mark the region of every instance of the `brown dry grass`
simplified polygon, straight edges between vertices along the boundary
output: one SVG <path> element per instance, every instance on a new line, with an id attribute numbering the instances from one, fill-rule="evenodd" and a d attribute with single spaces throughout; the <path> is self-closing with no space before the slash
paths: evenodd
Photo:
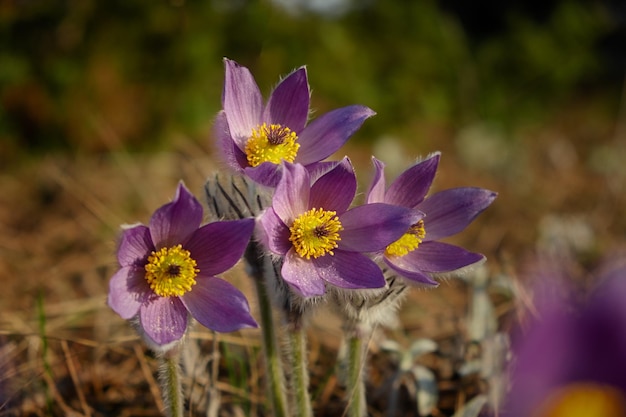
<path id="1" fill-rule="evenodd" d="M 200 197 L 204 179 L 219 167 L 205 149 L 190 141 L 179 141 L 171 152 L 137 156 L 122 152 L 97 155 L 47 155 L 26 160 L 0 172 L 0 277 L 3 285 L 0 294 L 0 415 L 31 416 L 57 415 L 76 416 L 159 416 L 162 405 L 155 380 L 156 362 L 127 324 L 105 306 L 107 283 L 115 268 L 115 245 L 120 223 L 147 222 L 152 210 L 169 200 L 180 178 Z M 549 126 L 524 132 L 510 145 L 513 153 L 504 165 L 476 166 L 445 132 L 433 130 L 424 153 L 437 149 L 444 151 L 437 187 L 476 185 L 499 191 L 498 201 L 455 242 L 487 254 L 491 273 L 514 277 L 522 259 L 547 237 L 546 215 L 553 214 L 567 226 L 573 218 L 592 231 L 592 241 L 578 252 L 584 261 L 596 259 L 599 254 L 623 242 L 626 225 L 623 214 L 626 177 L 617 157 L 626 155 L 624 142 L 611 117 L 599 118 L 584 106 L 569 109 Z M 219 416 L 264 415 L 262 361 L 256 330 L 218 336 L 196 326 L 189 339 L 194 372 L 187 372 L 189 415 L 207 415 L 207 409 Z M 435 416 L 450 415 L 458 406 L 485 388 L 485 380 L 460 378 L 457 368 L 472 354 L 465 327 L 470 293 L 466 283 L 451 279 L 434 291 L 412 290 L 400 313 L 400 328 L 387 334 L 403 343 L 418 337 L 430 337 L 440 344 L 439 352 L 422 360 L 438 373 L 441 396 Z M 315 318 L 310 334 L 313 397 L 319 416 L 338 416 L 344 414 L 343 393 L 333 368 L 341 332 L 335 320 L 324 315 Z M 385 416 L 386 394 L 377 390 L 395 367 L 373 339 L 370 372 L 371 415 Z M 368 170 L 369 151 L 352 146 L 344 151 L 353 157 L 357 169 Z M 510 299 L 494 298 L 503 327 L 513 307 Z M 239 268 L 227 277 L 248 293 L 251 289 Z M 404 415 L 415 415 L 413 402 L 403 393 Z"/>

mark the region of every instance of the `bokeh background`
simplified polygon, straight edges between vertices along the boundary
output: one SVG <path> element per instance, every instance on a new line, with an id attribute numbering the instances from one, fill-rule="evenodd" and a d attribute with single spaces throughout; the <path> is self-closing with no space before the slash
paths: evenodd
<path id="1" fill-rule="evenodd" d="M 619 0 L 489 1 L 312 0 L 106 1 L 0 0 L 0 341 L 0 415 L 158 415 L 158 395 L 154 395 L 153 362 L 126 324 L 105 307 L 107 280 L 116 269 L 114 253 L 120 223 L 147 222 L 151 212 L 170 198 L 180 178 L 201 198 L 204 179 L 224 166 L 215 158 L 211 130 L 213 117 L 220 108 L 224 56 L 250 68 L 266 97 L 281 75 L 306 64 L 312 89 L 313 116 L 349 104 L 364 104 L 377 112 L 336 156 L 350 155 L 364 188 L 370 178 L 370 154 L 387 162 L 390 177 L 406 168 L 416 158 L 438 150 L 444 152 L 435 187 L 478 186 L 498 191 L 500 197 L 466 232 L 450 241 L 488 255 L 487 273 L 523 283 L 522 268 L 537 252 L 564 251 L 573 256 L 583 273 L 625 243 L 626 229 L 626 118 L 624 77 L 626 73 L 626 6 Z M 403 338 L 428 337 L 443 343 L 468 332 L 464 322 L 468 312 L 467 282 L 450 279 L 436 291 L 411 293 L 417 301 L 402 310 Z M 246 415 L 262 415 L 260 377 L 236 355 L 227 360 L 229 380 L 218 385 L 231 416 L 245 397 Z M 319 412 L 341 406 L 333 402 L 332 366 L 320 359 L 313 380 Z M 259 354 L 254 332 L 220 341 L 230 351 Z M 338 349 L 338 337 L 313 338 L 313 355 Z M 459 404 L 459 385 L 448 386 L 452 398 L 432 415 L 451 415 Z M 501 328 L 514 303 L 507 297 L 497 317 Z M 336 335 L 339 330 L 322 328 L 319 332 Z M 201 333 L 198 340 L 210 340 L 208 333 Z"/>

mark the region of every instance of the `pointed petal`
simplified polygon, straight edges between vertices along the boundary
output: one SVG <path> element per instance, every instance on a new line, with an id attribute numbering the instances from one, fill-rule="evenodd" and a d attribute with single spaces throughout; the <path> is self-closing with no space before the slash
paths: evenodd
<path id="1" fill-rule="evenodd" d="M 361 126 L 364 121 L 376 113 L 365 106 L 354 105 L 334 110 L 321 116 L 309 123 L 299 136 L 300 149 L 295 161 L 307 165 L 323 160 L 338 150 Z"/>
<path id="2" fill-rule="evenodd" d="M 366 200 L 367 204 L 371 203 L 384 202 L 386 187 L 385 177 L 384 170 L 385 164 L 381 161 L 374 157 L 372 157 L 372 161 L 374 166 L 374 176 L 368 190 Z"/>
<path id="3" fill-rule="evenodd" d="M 240 149 L 234 141 L 230 133 L 226 116 L 225 111 L 220 111 L 215 119 L 213 129 L 216 139 L 218 147 L 217 151 L 224 162 L 226 162 L 230 169 L 234 170 L 236 172 L 242 172 L 242 167 L 246 167 L 248 164 L 245 154 L 242 149 Z"/>
<path id="4" fill-rule="evenodd" d="M 257 229 L 257 238 L 261 243 L 263 245 L 272 252 L 279 255 L 284 255 L 291 249 L 292 245 L 289 240 L 290 234 L 289 229 L 277 215 L 271 206 L 262 214 L 259 220 L 260 225 Z"/>
<path id="5" fill-rule="evenodd" d="M 293 131 L 297 133 L 301 132 L 305 125 L 308 117 L 310 98 L 310 90 L 308 82 L 306 68 L 302 67 L 291 73 L 278 84 L 271 94 L 264 112 L 263 121 L 274 124 L 280 124 L 289 128 Z"/>
<path id="6" fill-rule="evenodd" d="M 248 217 L 248 219 L 214 222 L 197 229 L 185 245 L 185 249 L 189 250 L 192 258 L 196 261 L 197 267 L 202 275 L 214 275 L 219 274 L 231 268 L 238 262 L 242 255 L 248 244 L 254 228 L 254 219 Z"/>
<path id="7" fill-rule="evenodd" d="M 295 290 L 305 297 L 324 295 L 325 291 L 325 287 L 324 282 L 319 275 L 317 269 L 311 261 L 300 257 L 292 248 L 285 256 L 281 274 L 284 280 Z"/>
<path id="8" fill-rule="evenodd" d="M 188 312 L 178 297 L 161 297 L 155 296 L 140 308 L 140 323 L 147 336 L 158 345 L 165 345 L 178 340 L 182 338 L 187 328 Z"/>
<path id="9" fill-rule="evenodd" d="M 315 182 L 311 188 L 309 207 L 335 211 L 340 214 L 346 211 L 352 202 L 356 193 L 357 187 L 357 180 L 350 160 L 346 157 L 330 171 L 323 175 Z"/>
<path id="10" fill-rule="evenodd" d="M 218 332 L 229 332 L 248 327 L 259 327 L 251 315 L 247 298 L 236 287 L 224 280 L 216 277 L 203 277 L 198 279 L 197 284 L 180 299 L 194 318 L 205 327 Z"/>
<path id="11" fill-rule="evenodd" d="M 493 202 L 497 195 L 495 192 L 479 188 L 466 187 L 445 190 L 434 194 L 422 202 L 417 208 L 427 214 L 424 220 L 426 231 L 426 240 L 431 241 L 454 235 L 467 227 L 474 219 L 479 214 Z"/>
<path id="12" fill-rule="evenodd" d="M 284 223 L 289 226 L 301 214 L 305 212 L 309 209 L 309 204 L 310 182 L 309 175 L 305 168 L 299 164 L 283 163 L 283 174 L 281 179 L 276 188 L 273 199 L 272 206 L 275 212 Z"/>
<path id="13" fill-rule="evenodd" d="M 336 250 L 333 255 L 326 255 L 312 260 L 313 263 L 320 277 L 329 283 L 337 287 L 348 289 L 358 289 L 379 288 L 384 287 L 386 283 L 383 275 L 379 267 L 370 259 L 366 256 L 359 253 L 353 253 Z"/>
<path id="14" fill-rule="evenodd" d="M 403 262 L 403 257 L 385 257 L 384 259 L 386 264 L 392 269 L 400 275 L 405 278 L 420 285 L 437 286 L 440 284 L 423 272 L 415 268 L 411 265 L 406 262 Z M 396 260 L 401 261 L 396 264 Z"/>
<path id="15" fill-rule="evenodd" d="M 268 187 L 275 188 L 282 177 L 283 168 L 282 164 L 278 165 L 270 162 L 265 162 L 255 167 L 251 167 L 247 166 L 244 170 L 244 173 L 250 178 L 257 183 Z M 248 164 L 246 159 L 246 164 Z"/>
<path id="16" fill-rule="evenodd" d="M 248 69 L 229 59 L 224 59 L 225 67 L 225 80 L 222 98 L 222 103 L 228 123 L 230 132 L 234 140 L 240 149 L 245 148 L 245 143 L 252 133 L 252 129 L 257 127 L 260 122 L 263 109 L 263 102 L 261 93 L 252 75 Z"/>
<path id="17" fill-rule="evenodd" d="M 373 252 L 382 250 L 402 236 L 409 228 L 413 224 L 417 223 L 422 217 L 418 211 L 382 203 L 373 203 L 355 207 L 338 217 L 345 230 L 340 233 L 341 239 L 338 247 L 342 250 L 358 252 Z"/>
<path id="18" fill-rule="evenodd" d="M 398 267 L 410 271 L 418 271 L 436 273 L 451 272 L 464 267 L 483 261 L 485 258 L 482 254 L 470 252 L 457 246 L 441 242 L 423 242 L 417 249 L 404 256 L 393 258 L 393 264 Z"/>
<path id="19" fill-rule="evenodd" d="M 413 208 L 423 201 L 434 179 L 437 169 L 441 153 L 437 152 L 428 158 L 414 165 L 403 172 L 389 187 L 385 196 L 385 202 L 406 207 Z"/>
<path id="20" fill-rule="evenodd" d="M 143 302 L 147 300 L 148 296 L 152 293 L 145 279 L 145 271 L 142 267 L 132 266 L 125 266 L 116 272 L 110 280 L 107 304 L 112 309 L 124 319 L 128 320 L 137 315 L 139 309 Z"/>
<path id="21" fill-rule="evenodd" d="M 122 266 L 141 266 L 145 265 L 147 258 L 151 253 L 155 249 L 151 238 L 149 228 L 143 225 L 138 225 L 123 230 L 117 254 L 118 263 Z"/>
<path id="22" fill-rule="evenodd" d="M 199 226 L 203 217 L 203 212 L 202 207 L 198 201 L 181 182 L 178 187 L 173 201 L 157 209 L 150 220 L 149 226 L 152 239 L 156 249 L 174 246 L 178 244 L 183 244 Z"/>

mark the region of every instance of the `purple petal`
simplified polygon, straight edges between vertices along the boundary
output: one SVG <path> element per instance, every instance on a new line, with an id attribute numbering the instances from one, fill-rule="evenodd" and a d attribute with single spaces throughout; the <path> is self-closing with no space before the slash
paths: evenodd
<path id="1" fill-rule="evenodd" d="M 214 275 L 219 274 L 231 268 L 238 262 L 247 246 L 254 229 L 254 219 L 250 218 L 241 220 L 223 221 L 214 222 L 197 229 L 185 245 L 185 249 L 189 250 L 192 258 L 196 261 L 197 267 L 202 275 Z"/>
<path id="2" fill-rule="evenodd" d="M 273 199 L 272 206 L 275 212 L 286 225 L 291 225 L 297 217 L 309 209 L 309 202 L 310 184 L 309 175 L 305 168 L 299 164 L 283 163 L 283 174 L 281 179 L 276 188 Z"/>
<path id="3" fill-rule="evenodd" d="M 155 248 L 152 241 L 149 228 L 143 225 L 137 225 L 123 230 L 120 243 L 117 254 L 118 263 L 122 266 L 141 266 L 145 265 L 147 258 Z"/>
<path id="4" fill-rule="evenodd" d="M 178 340 L 182 338 L 187 328 L 188 314 L 187 310 L 178 297 L 160 297 L 155 295 L 152 299 L 140 307 L 140 323 L 147 336 L 158 345 L 165 345 Z"/>
<path id="5" fill-rule="evenodd" d="M 317 269 L 310 260 L 306 260 L 298 255 L 292 248 L 285 256 L 281 274 L 284 280 L 299 293 L 305 297 L 324 295 L 325 291 L 325 287 L 324 282 L 318 273 Z"/>
<path id="6" fill-rule="evenodd" d="M 174 246 L 178 244 L 183 244 L 198 227 L 202 221 L 203 213 L 202 207 L 196 199 L 181 182 L 178 187 L 173 201 L 157 209 L 150 220 L 149 226 L 152 239 L 156 249 Z"/>
<path id="7" fill-rule="evenodd" d="M 308 82 L 306 69 L 302 67 L 291 73 L 278 84 L 271 94 L 264 112 L 263 121 L 274 124 L 280 124 L 289 128 L 293 131 L 297 133 L 301 132 L 305 125 L 308 117 L 310 98 L 310 91 Z"/>
<path id="8" fill-rule="evenodd" d="M 402 260 L 402 257 L 385 257 L 384 259 L 387 265 L 393 270 L 403 277 L 409 279 L 409 280 L 422 285 L 434 286 L 438 286 L 440 284 L 434 280 L 424 273 L 418 270 L 413 268 L 412 265 L 409 265 L 405 262 L 400 262 L 396 263 L 396 260 Z"/>
<path id="9" fill-rule="evenodd" d="M 243 149 L 247 140 L 250 136 L 254 127 L 255 129 L 260 122 L 263 109 L 263 100 L 259 89 L 253 77 L 248 69 L 231 60 L 224 59 L 225 67 L 225 82 L 222 97 L 222 103 L 228 123 L 230 132 L 239 149 Z"/>
<path id="10" fill-rule="evenodd" d="M 216 277 L 201 277 L 192 290 L 181 297 L 182 302 L 194 318 L 205 327 L 218 332 L 229 332 L 248 327 L 259 327 L 250 314 L 250 309 L 246 297 L 236 287 L 224 280 Z"/>
<path id="11" fill-rule="evenodd" d="M 309 207 L 314 208 L 322 208 L 335 211 L 340 214 L 346 211 L 352 202 L 356 193 L 357 187 L 357 180 L 350 160 L 346 157 L 330 171 L 323 175 L 315 182 L 311 188 Z"/>
<path id="12" fill-rule="evenodd" d="M 324 161 L 322 162 L 317 162 L 312 164 L 306 165 L 307 170 L 310 175 L 310 179 L 312 184 L 316 182 L 319 178 L 333 169 L 339 164 L 344 161 Z"/>
<path id="13" fill-rule="evenodd" d="M 341 239 L 338 243 L 340 249 L 357 252 L 373 252 L 385 249 L 387 245 L 391 244 L 401 237 L 409 228 L 413 224 L 417 223 L 422 217 L 418 211 L 382 203 L 373 203 L 355 207 L 338 217 L 345 230 L 340 233 Z"/>
<path id="14" fill-rule="evenodd" d="M 289 242 L 290 233 L 289 229 L 277 215 L 271 206 L 262 214 L 259 220 L 260 226 L 257 230 L 257 237 L 264 246 L 272 252 L 281 255 L 286 254 L 292 247 L 290 240 Z"/>
<path id="15" fill-rule="evenodd" d="M 341 288 L 354 289 L 381 288 L 385 286 L 386 282 L 380 268 L 373 261 L 363 254 L 346 252 L 340 250 L 336 250 L 333 255 L 326 255 L 312 260 L 313 263 L 320 277 L 331 284 Z"/>
<path id="16" fill-rule="evenodd" d="M 125 266 L 116 272 L 110 280 L 109 284 L 108 303 L 109 307 L 111 308 L 124 319 L 128 320 L 137 314 L 141 305 L 148 297 L 152 293 L 145 279 L 145 271 L 143 267 L 131 266 Z"/>
<path id="17" fill-rule="evenodd" d="M 270 162 L 264 162 L 255 167 L 246 167 L 243 172 L 251 179 L 259 184 L 272 188 L 276 187 L 282 176 L 283 168 L 282 164 L 278 165 Z M 245 163 L 247 164 L 247 159 Z"/>
<path id="18" fill-rule="evenodd" d="M 407 169 L 394 180 L 387 191 L 385 197 L 385 202 L 406 207 L 413 208 L 423 201 L 434 179 L 437 169 L 440 157 L 440 153 L 437 152 L 431 156 Z"/>
<path id="19" fill-rule="evenodd" d="M 226 115 L 224 111 L 220 111 L 216 117 L 214 124 L 214 133 L 217 140 L 218 148 L 218 152 L 222 160 L 228 164 L 229 168 L 237 172 L 241 172 L 243 167 L 247 166 L 248 164 L 245 154 L 236 144 L 233 140 L 228 125 Z"/>
<path id="20" fill-rule="evenodd" d="M 417 271 L 437 273 L 450 272 L 476 263 L 486 259 L 482 254 L 469 252 L 460 247 L 441 242 L 423 242 L 417 249 L 401 257 L 393 257 L 393 264 L 400 268 L 410 271 Z"/>
<path id="21" fill-rule="evenodd" d="M 307 165 L 323 160 L 338 150 L 361 126 L 364 121 L 376 113 L 365 106 L 354 105 L 331 111 L 314 120 L 306 126 L 299 136 L 300 149 L 295 161 Z"/>
<path id="22" fill-rule="evenodd" d="M 445 237 L 451 236 L 465 229 L 473 220 L 479 214 L 493 202 L 497 195 L 495 192 L 479 188 L 466 187 L 445 190 L 434 194 L 419 204 L 417 208 L 427 214 L 425 218 L 426 238 L 427 241 L 438 240 Z"/>
<path id="23" fill-rule="evenodd" d="M 366 203 L 375 203 L 384 202 L 385 194 L 385 190 L 386 184 L 385 179 L 384 168 L 385 166 L 383 162 L 372 156 L 372 160 L 374 167 L 374 177 L 367 193 Z"/>

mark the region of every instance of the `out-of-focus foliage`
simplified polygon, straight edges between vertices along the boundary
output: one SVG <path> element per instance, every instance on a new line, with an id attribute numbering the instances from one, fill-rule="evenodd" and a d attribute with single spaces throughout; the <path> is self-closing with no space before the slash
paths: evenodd
<path id="1" fill-rule="evenodd" d="M 476 37 L 463 26 L 463 16 L 445 10 L 435 1 L 344 1 L 339 13 L 294 12 L 268 1 L 228 0 L 196 1 L 85 0 L 80 1 L 0 0 L 0 155 L 0 161 L 24 150 L 76 149 L 81 150 L 150 149 L 179 134 L 205 141 L 214 113 L 219 110 L 223 75 L 222 56 L 227 56 L 251 68 L 265 94 L 280 75 L 306 63 L 313 89 L 313 106 L 320 111 L 355 103 L 366 104 L 378 112 L 375 123 L 367 123 L 362 137 L 374 138 L 385 133 L 398 133 L 412 121 L 419 120 L 456 127 L 479 119 L 495 119 L 508 126 L 522 123 L 550 111 L 551 106 L 569 98 L 583 87 L 616 88 L 601 81 L 605 70 L 596 45 L 616 24 L 603 4 L 584 1 L 560 1 L 540 21 L 513 9 L 502 14 L 502 30 L 490 36 Z"/>

